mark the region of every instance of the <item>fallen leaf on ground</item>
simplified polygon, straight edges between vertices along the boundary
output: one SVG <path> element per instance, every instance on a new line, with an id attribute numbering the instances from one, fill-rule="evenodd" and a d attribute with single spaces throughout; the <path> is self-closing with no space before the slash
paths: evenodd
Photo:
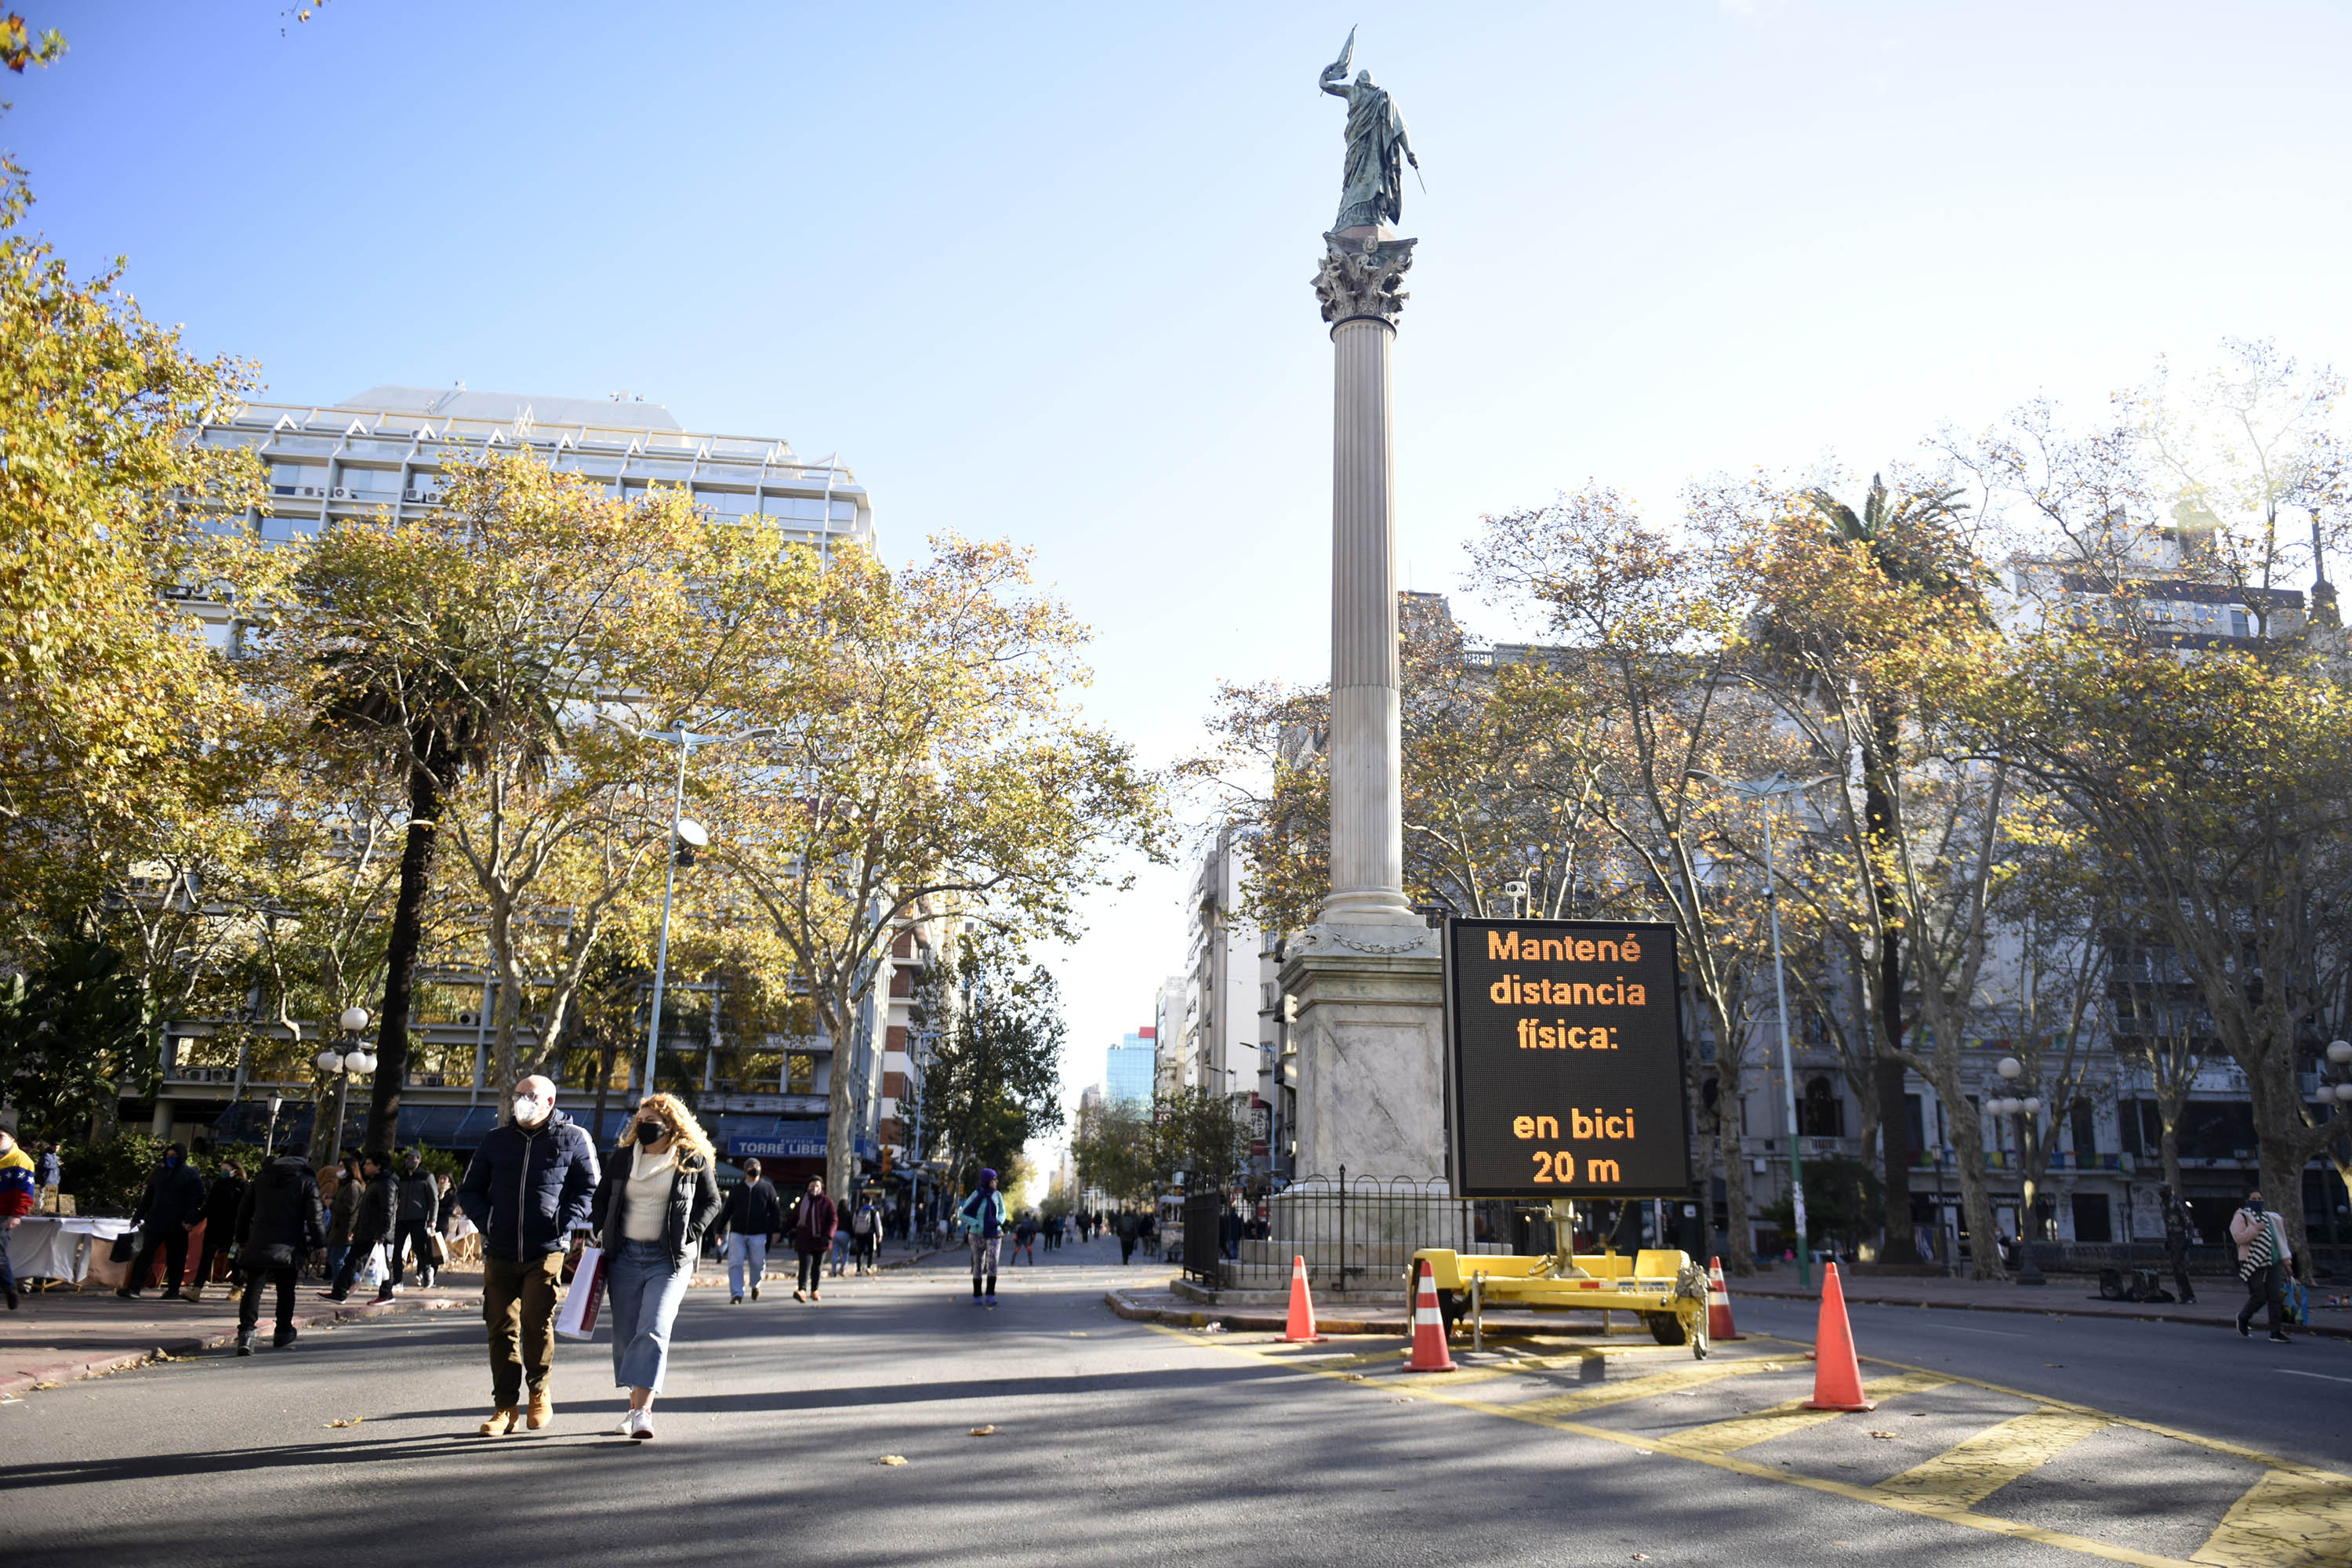
<path id="1" fill-rule="evenodd" d="M 884 1467 L 902 1467 L 907 1465 L 908 1461 L 901 1456 L 893 1454 L 882 1456 L 877 1462 Z"/>
<path id="2" fill-rule="evenodd" d="M 1090 1337 L 1089 1331 L 1071 1331 L 1068 1337 Z"/>
<path id="3" fill-rule="evenodd" d="M 1895 1435 L 1888 1431 L 1873 1430 L 1868 1433 L 1869 1437 L 1874 1439 L 1894 1439 Z"/>
<path id="4" fill-rule="evenodd" d="M 1343 1381 L 1361 1382 L 1365 1380 L 1364 1375 L 1357 1373 L 1349 1373 L 1343 1375 Z"/>
<path id="5" fill-rule="evenodd" d="M 357 1416 L 348 1419 L 339 1418 L 324 1425 L 328 1429 L 355 1426 L 364 1420 L 364 1416 Z"/>
<path id="6" fill-rule="evenodd" d="M 985 1436 L 996 1435 L 998 1430 L 994 1425 L 991 1424 L 974 1427 L 970 1430 L 970 1435 L 973 1436 Z"/>

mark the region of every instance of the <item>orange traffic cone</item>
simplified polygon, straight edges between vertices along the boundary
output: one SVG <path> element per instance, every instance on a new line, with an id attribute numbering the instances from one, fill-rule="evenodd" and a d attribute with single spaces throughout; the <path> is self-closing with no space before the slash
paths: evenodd
<path id="1" fill-rule="evenodd" d="M 1708 1337 L 1711 1342 L 1737 1342 L 1745 1339 L 1736 1330 L 1730 1303 L 1719 1258 L 1710 1257 L 1708 1274 Z"/>
<path id="2" fill-rule="evenodd" d="M 1410 1372 L 1449 1372 L 1456 1370 L 1448 1352 L 1445 1329 L 1430 1264 L 1425 1258 L 1419 1262 L 1419 1275 L 1412 1331 L 1412 1352 L 1403 1370 Z"/>
<path id="3" fill-rule="evenodd" d="M 1278 1342 L 1320 1342 L 1324 1338 L 1317 1331 L 1303 1256 L 1295 1256 L 1286 1327 Z"/>
<path id="4" fill-rule="evenodd" d="M 1834 1261 L 1826 1264 L 1816 1341 L 1816 1380 L 1813 1398 L 1803 1404 L 1806 1409 L 1859 1412 L 1875 1409 L 1875 1403 L 1864 1396 L 1842 1288 Z"/>

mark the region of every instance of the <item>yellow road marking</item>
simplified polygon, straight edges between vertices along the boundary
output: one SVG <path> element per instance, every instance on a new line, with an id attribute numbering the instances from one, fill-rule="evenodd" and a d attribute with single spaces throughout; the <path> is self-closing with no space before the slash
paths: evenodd
<path id="1" fill-rule="evenodd" d="M 1954 1508 L 1971 1508 L 2086 1437 L 2112 1424 L 2106 1416 L 2071 1410 L 2043 1409 L 2022 1415 L 1978 1432 L 1939 1455 L 1881 1483 L 1880 1489 L 1893 1495 Z"/>
<path id="2" fill-rule="evenodd" d="M 2314 1471 L 2271 1469 L 2236 1501 L 2209 1540 L 2194 1555 L 2194 1563 L 2233 1568 L 2313 1568 L 2352 1562 L 2352 1481 Z"/>
<path id="3" fill-rule="evenodd" d="M 1510 1405 L 1533 1419 L 1697 1388 L 1731 1377 L 1764 1371 L 1768 1365 L 1780 1366 L 1759 1358 L 1730 1361 L 1698 1363 L 1620 1381 L 1597 1384 Z"/>
<path id="4" fill-rule="evenodd" d="M 1677 1450 L 1688 1449 L 1714 1453 L 1727 1453 L 1816 1426 L 1839 1418 L 1843 1412 L 1806 1410 L 1799 1401 L 1673 1434 L 1668 1439 Z M 1872 1399 L 1879 1401 L 1949 1385 L 1949 1377 L 1927 1373 L 1907 1373 L 1871 1381 L 1865 1391 Z"/>
<path id="5" fill-rule="evenodd" d="M 1648 1453 L 1664 1454 L 1749 1478 L 1788 1485 L 2139 1568 L 2198 1568 L 2217 1563 L 2225 1568 L 2282 1568 L 2345 1561 L 2342 1552 L 2322 1540 L 2322 1551 L 2337 1551 L 2334 1557 L 2254 1556 L 2244 1558 L 2209 1555 L 2216 1549 L 2210 1542 L 2194 1563 L 1980 1513 L 1969 1509 L 1752 1462 L 1730 1454 L 1679 1445 L 1674 1439 L 1612 1430 L 1545 1414 L 1536 1408 L 1548 1401 L 1505 1405 L 1406 1381 L 1383 1379 L 1379 1387 L 1470 1411 L 1516 1420 Z M 2339 1486 L 2346 1479 L 2228 1445 L 2189 1437 L 2201 1447 L 2252 1458 L 2292 1475 Z M 1271 1360 L 1245 1345 L 1233 1345 L 1158 1324 L 1157 1331 L 1201 1345 L 1264 1361 Z M 1901 1366 L 1901 1370 L 1987 1389 L 2032 1402 L 2042 1396 L 1921 1368 Z M 1345 1375 L 1318 1364 L 1304 1364 L 1295 1370 L 1334 1378 Z M 2177 1435 L 2148 1424 L 2107 1417 L 2110 1421 L 2170 1436 Z M 1719 1363 L 1727 1367 L 1761 1367 L 1760 1362 Z M 1639 1379 L 1613 1386 L 1629 1389 Z M 2060 1402 L 2040 1400 L 2056 1408 Z"/>

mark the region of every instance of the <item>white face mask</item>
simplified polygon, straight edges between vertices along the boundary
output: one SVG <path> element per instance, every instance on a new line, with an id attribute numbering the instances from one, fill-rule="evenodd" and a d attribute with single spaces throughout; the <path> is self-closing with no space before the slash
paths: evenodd
<path id="1" fill-rule="evenodd" d="M 513 1110 L 515 1120 L 522 1124 L 534 1124 L 544 1118 L 550 1109 L 544 1101 L 535 1097 L 524 1095 L 516 1097 L 513 1101 Z"/>

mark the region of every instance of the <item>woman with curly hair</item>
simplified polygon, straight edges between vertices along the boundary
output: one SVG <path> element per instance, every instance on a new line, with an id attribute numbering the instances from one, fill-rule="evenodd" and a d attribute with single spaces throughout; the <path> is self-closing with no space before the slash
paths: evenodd
<path id="1" fill-rule="evenodd" d="M 629 1408 L 616 1432 L 637 1440 L 654 1436 L 650 1407 L 662 1384 L 675 1318 L 692 1274 L 703 1235 L 720 1207 L 711 1142 L 686 1105 L 673 1096 L 658 1093 L 646 1096 L 624 1131 L 618 1151 L 604 1167 L 593 1211 L 600 1218 L 599 1240 L 605 1253 L 616 1385 L 629 1390 Z"/>

